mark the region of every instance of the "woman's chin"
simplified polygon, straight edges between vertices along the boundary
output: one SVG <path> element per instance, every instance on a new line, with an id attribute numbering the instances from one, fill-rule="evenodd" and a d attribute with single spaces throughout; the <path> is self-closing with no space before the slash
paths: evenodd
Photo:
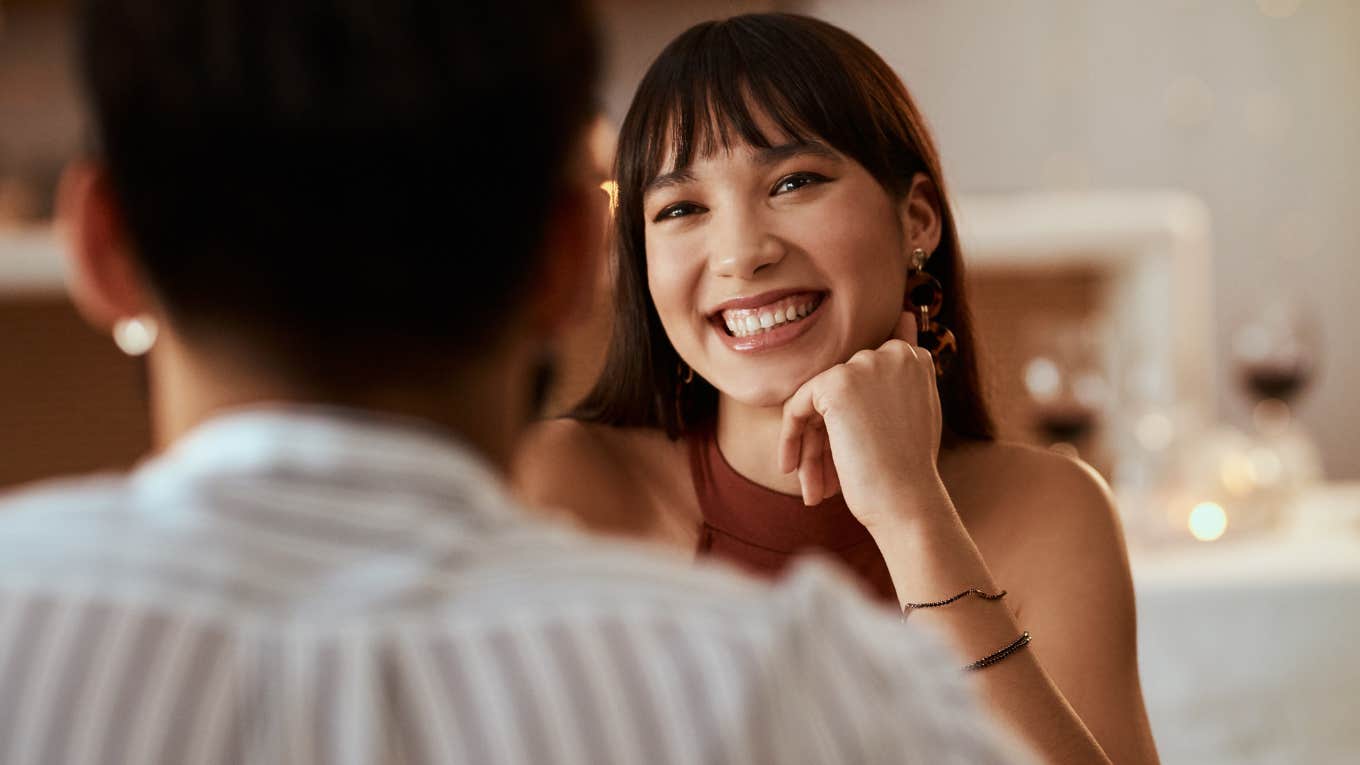
<path id="1" fill-rule="evenodd" d="M 751 407 L 781 407 L 806 382 L 837 363 L 833 354 L 815 351 L 799 355 L 781 354 L 760 359 L 759 363 L 749 362 L 741 364 L 715 364 L 711 371 L 714 375 L 710 380 L 723 395 L 744 406 Z"/>
<path id="2" fill-rule="evenodd" d="M 797 391 L 804 381 L 800 380 L 791 380 L 776 384 L 765 382 L 749 382 L 743 385 L 719 386 L 719 390 L 723 395 L 744 406 L 755 408 L 780 407 Z"/>

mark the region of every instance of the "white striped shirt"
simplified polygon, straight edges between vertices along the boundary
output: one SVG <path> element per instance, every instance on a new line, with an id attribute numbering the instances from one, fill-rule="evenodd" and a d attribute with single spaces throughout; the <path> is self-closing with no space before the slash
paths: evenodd
<path id="1" fill-rule="evenodd" d="M 644 548 L 597 541 L 532 517 L 514 505 L 496 474 L 477 455 L 431 429 L 341 410 L 278 407 L 239 412 L 212 420 L 127 476 L 98 477 L 37 487 L 0 503 L 0 763 L 585 763 L 1001 763 L 1019 756 L 966 696 L 953 656 L 866 602 L 823 564 L 809 564 L 773 588 Z"/>

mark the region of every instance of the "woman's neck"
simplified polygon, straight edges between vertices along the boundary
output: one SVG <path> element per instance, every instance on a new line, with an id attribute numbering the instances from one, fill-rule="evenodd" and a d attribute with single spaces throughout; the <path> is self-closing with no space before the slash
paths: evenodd
<path id="1" fill-rule="evenodd" d="M 744 404 L 719 393 L 716 427 L 717 444 L 727 462 L 742 476 L 764 487 L 787 494 L 800 495 L 797 473 L 782 473 L 778 467 L 779 441 L 782 425 L 783 407 L 755 407 Z"/>

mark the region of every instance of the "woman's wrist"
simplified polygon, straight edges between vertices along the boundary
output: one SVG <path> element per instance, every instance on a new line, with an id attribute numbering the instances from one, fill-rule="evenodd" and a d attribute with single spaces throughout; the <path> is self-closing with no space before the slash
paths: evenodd
<path id="1" fill-rule="evenodd" d="M 877 539 L 881 536 L 895 538 L 902 534 L 919 534 L 941 526 L 947 527 L 958 522 L 957 512 L 940 476 L 936 474 L 924 481 L 898 481 L 887 484 L 870 495 L 873 506 L 855 514 L 863 519 L 864 526 Z"/>
<path id="2" fill-rule="evenodd" d="M 956 510 L 943 484 L 924 491 L 919 484 L 885 501 L 885 510 L 865 524 L 883 555 L 899 594 L 905 602 L 937 599 L 967 587 L 980 587 L 990 592 L 996 589 L 987 566 Z"/>

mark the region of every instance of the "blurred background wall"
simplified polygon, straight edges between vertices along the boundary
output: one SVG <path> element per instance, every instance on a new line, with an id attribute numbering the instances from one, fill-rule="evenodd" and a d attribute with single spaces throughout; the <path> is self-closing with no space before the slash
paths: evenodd
<path id="1" fill-rule="evenodd" d="M 51 194 L 60 168 L 78 145 L 81 123 L 69 57 L 69 0 L 0 0 L 0 222 L 42 218 L 51 213 Z"/>

